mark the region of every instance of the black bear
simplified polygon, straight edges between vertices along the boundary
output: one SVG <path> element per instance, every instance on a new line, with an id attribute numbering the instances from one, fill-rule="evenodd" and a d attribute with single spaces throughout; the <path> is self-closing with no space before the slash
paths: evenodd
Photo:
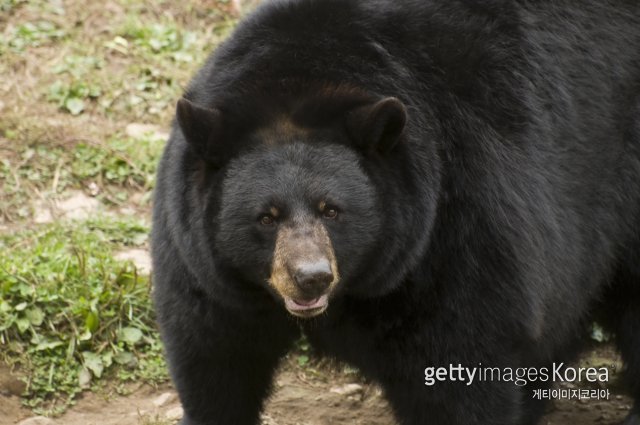
<path id="1" fill-rule="evenodd" d="M 618 0 L 533 1 L 469 0 L 273 0 L 246 18 L 209 59 L 179 101 L 173 130 L 160 165 L 155 196 L 152 244 L 156 308 L 170 369 L 185 410 L 183 425 L 256 424 L 278 363 L 303 332 L 319 353 L 348 362 L 382 386 L 399 423 L 420 425 L 537 424 L 545 406 L 535 392 L 548 390 L 560 375 L 572 379 L 566 365 L 578 354 L 592 320 L 599 320 L 614 335 L 623 358 L 629 391 L 640 400 L 640 2 Z M 571 372 L 585 379 L 607 380 L 608 370 Z M 640 425 L 637 401 L 625 424 Z"/>

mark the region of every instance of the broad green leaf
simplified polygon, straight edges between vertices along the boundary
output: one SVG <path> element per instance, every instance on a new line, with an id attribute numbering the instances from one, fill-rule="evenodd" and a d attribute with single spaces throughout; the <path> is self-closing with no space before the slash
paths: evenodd
<path id="1" fill-rule="evenodd" d="M 84 103 L 82 99 L 74 97 L 69 97 L 71 98 L 66 99 L 64 104 L 66 109 L 73 115 L 79 115 L 84 109 Z"/>
<path id="2" fill-rule="evenodd" d="M 102 354 L 102 362 L 105 368 L 106 366 L 107 368 L 113 364 L 113 352 L 111 351 L 107 351 Z"/>
<path id="3" fill-rule="evenodd" d="M 100 356 L 92 352 L 84 351 L 82 354 L 84 361 L 85 367 L 91 371 L 94 376 L 100 378 L 104 369 L 104 365 Z"/>
<path id="4" fill-rule="evenodd" d="M 142 331 L 140 329 L 132 327 L 126 327 L 118 330 L 118 339 L 121 341 L 126 343 L 130 345 L 134 345 L 142 339 L 143 335 Z"/>
<path id="5" fill-rule="evenodd" d="M 52 349 L 65 344 L 61 341 L 50 341 L 46 340 L 38 343 L 35 348 L 35 351 L 40 351 Z"/>
<path id="6" fill-rule="evenodd" d="M 92 332 L 88 331 L 90 330 L 85 330 L 83 333 L 78 336 L 78 340 L 81 341 L 87 341 L 91 339 L 92 337 Z"/>
<path id="7" fill-rule="evenodd" d="M 16 323 L 17 326 L 20 333 L 24 333 L 29 327 L 30 325 L 30 321 L 26 318 L 18 318 L 15 323 Z"/>
<path id="8" fill-rule="evenodd" d="M 114 361 L 119 364 L 132 367 L 136 365 L 137 361 L 135 357 L 132 353 L 125 351 L 117 353 L 114 357 Z"/>
<path id="9" fill-rule="evenodd" d="M 35 308 L 27 309 L 25 313 L 27 318 L 30 322 L 31 324 L 35 326 L 39 326 L 43 323 L 45 315 L 43 311 L 43 310 L 38 307 L 33 307 Z"/>
<path id="10" fill-rule="evenodd" d="M 297 357 L 298 364 L 299 366 L 303 366 L 309 362 L 309 357 L 305 355 L 301 355 Z"/>
<path id="11" fill-rule="evenodd" d="M 92 311 L 87 314 L 87 316 L 85 322 L 85 326 L 88 331 L 92 332 L 96 331 L 99 325 L 99 318 L 96 312 Z"/>
<path id="12" fill-rule="evenodd" d="M 90 384 L 92 379 L 92 375 L 90 371 L 86 368 L 83 367 L 80 371 L 78 375 L 78 384 L 80 388 L 86 389 L 90 387 Z"/>
<path id="13" fill-rule="evenodd" d="M 10 311 L 11 309 L 11 305 L 7 302 L 3 300 L 0 300 L 0 312 L 2 313 L 6 313 Z"/>

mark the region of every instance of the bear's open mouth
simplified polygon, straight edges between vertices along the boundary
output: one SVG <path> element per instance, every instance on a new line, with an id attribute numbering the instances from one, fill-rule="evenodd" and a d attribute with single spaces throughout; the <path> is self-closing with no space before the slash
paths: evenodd
<path id="1" fill-rule="evenodd" d="M 323 312 L 328 307 L 328 295 L 326 294 L 311 300 L 293 299 L 289 297 L 284 297 L 286 307 L 289 312 L 297 316 L 304 317 L 309 317 L 317 315 Z"/>

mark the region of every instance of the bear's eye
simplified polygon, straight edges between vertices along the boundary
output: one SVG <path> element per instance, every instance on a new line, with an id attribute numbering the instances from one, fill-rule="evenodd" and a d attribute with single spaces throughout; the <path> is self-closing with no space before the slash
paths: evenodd
<path id="1" fill-rule="evenodd" d="M 327 219 L 334 219 L 338 216 L 338 212 L 336 208 L 330 207 L 327 206 L 323 211 L 323 217 Z"/>
<path id="2" fill-rule="evenodd" d="M 268 214 L 264 214 L 266 215 L 261 216 L 259 220 L 260 224 L 264 226 L 270 226 L 274 224 L 275 224 L 275 218 L 272 216 Z"/>

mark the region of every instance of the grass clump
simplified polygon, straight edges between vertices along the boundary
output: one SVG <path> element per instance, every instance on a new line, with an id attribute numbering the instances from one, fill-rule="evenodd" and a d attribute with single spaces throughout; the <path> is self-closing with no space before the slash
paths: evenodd
<path id="1" fill-rule="evenodd" d="M 97 385 L 104 376 L 127 380 L 161 381 L 166 379 L 166 371 L 152 313 L 149 277 L 138 274 L 134 265 L 114 259 L 113 251 L 119 247 L 140 245 L 145 242 L 148 228 L 139 222 L 103 218 L 84 222 L 58 223 L 0 238 L 0 353 L 5 361 L 19 368 L 27 383 L 25 403 L 40 413 L 57 413 L 65 409 L 82 389 Z"/>
<path id="2" fill-rule="evenodd" d="M 8 37 L 8 47 L 17 52 L 22 52 L 29 47 L 36 47 L 55 42 L 65 37 L 67 33 L 53 22 L 41 20 L 42 21 L 27 22 L 17 27 Z"/>
<path id="3" fill-rule="evenodd" d="M 139 139 L 114 137 L 106 144 L 94 144 L 81 142 L 76 145 L 73 152 L 73 160 L 71 164 L 72 173 L 76 180 L 86 182 L 90 180 L 95 182 L 100 186 L 112 185 L 127 188 L 147 191 L 151 189 L 154 182 L 157 165 L 164 146 L 164 142 L 147 138 Z"/>
<path id="4" fill-rule="evenodd" d="M 117 134 L 102 142 L 91 140 L 75 140 L 71 143 L 56 138 L 56 134 L 29 134 L 19 127 L 15 130 L 9 128 L 3 132 L 10 155 L 0 159 L 0 222 L 32 217 L 34 213 L 30 200 L 63 193 L 70 189 L 84 189 L 92 187 L 99 199 L 111 204 L 120 205 L 127 204 L 130 200 L 132 192 L 138 192 L 144 205 L 148 204 L 153 186 L 158 162 L 164 147 L 164 137 L 152 134 L 135 138 L 122 136 Z M 36 124 L 31 129 L 32 133 L 38 128 Z M 3 135 L 0 121 L 0 138 Z"/>
<path id="5" fill-rule="evenodd" d="M 133 265 L 117 260 L 115 254 L 125 247 L 146 247 L 147 226 L 124 218 L 99 218 L 82 222 L 63 221 L 44 225 L 47 210 L 55 220 L 59 204 L 79 191 L 96 199 L 113 216 L 148 215 L 155 173 L 175 104 L 195 69 L 236 22 L 228 1 L 143 2 L 126 0 L 98 2 L 30 0 L 0 0 L 0 147 L 0 360 L 14 366 L 27 383 L 24 400 L 39 413 L 58 413 L 66 408 L 80 390 L 105 384 L 124 389 L 123 382 L 132 380 L 152 382 L 167 378 L 159 339 L 154 327 L 149 298 L 149 277 L 140 274 Z M 148 134 L 134 136 L 131 125 L 151 127 Z"/>
<path id="6" fill-rule="evenodd" d="M 127 40 L 131 40 L 133 44 L 149 53 L 156 55 L 166 55 L 171 59 L 177 62 L 192 62 L 194 58 L 191 53 L 197 44 L 197 36 L 195 32 L 187 31 L 169 23 L 164 23 L 156 22 L 146 25 L 136 19 L 129 19 L 121 30 L 120 36 Z"/>

